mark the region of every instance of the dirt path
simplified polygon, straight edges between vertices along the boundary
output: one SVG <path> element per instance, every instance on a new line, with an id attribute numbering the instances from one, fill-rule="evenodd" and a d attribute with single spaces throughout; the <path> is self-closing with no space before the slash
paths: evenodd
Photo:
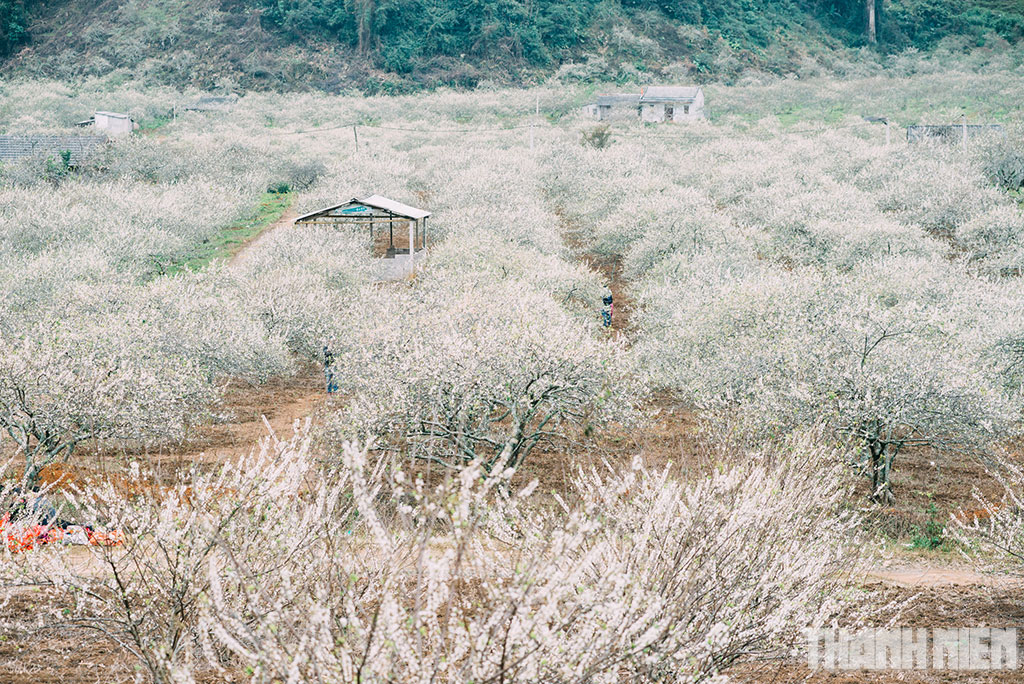
<path id="1" fill-rule="evenodd" d="M 320 374 L 309 369 L 296 376 L 275 379 L 259 387 L 234 387 L 225 395 L 223 412 L 226 420 L 199 427 L 186 443 L 180 447 L 163 449 L 159 454 L 149 454 L 149 459 L 158 462 L 222 462 L 236 459 L 247 454 L 257 446 L 261 438 L 268 435 L 267 424 L 278 439 L 288 439 L 294 435 L 296 423 L 317 415 L 326 406 L 328 401 Z"/>
<path id="2" fill-rule="evenodd" d="M 244 263 L 253 252 L 253 248 L 267 240 L 269 236 L 277 231 L 291 227 L 298 213 L 293 204 L 282 214 L 280 218 L 242 246 L 238 250 L 228 261 L 228 266 L 231 267 L 237 264 Z"/>
<path id="3" fill-rule="evenodd" d="M 612 293 L 613 301 L 613 316 L 610 328 L 614 334 L 624 336 L 627 341 L 631 340 L 634 331 L 631 325 L 631 314 L 635 303 L 628 293 L 628 284 L 622 276 L 621 255 L 608 256 L 595 253 L 583 238 L 584 231 L 577 220 L 566 214 L 561 207 L 555 207 L 554 212 L 558 218 L 564 243 L 571 249 L 574 257 L 592 270 L 602 274 Z"/>
<path id="4" fill-rule="evenodd" d="M 989 587 L 1001 589 L 1024 586 L 1024 578 L 996 573 L 982 573 L 968 566 L 921 563 L 902 567 L 873 569 L 866 574 L 867 579 L 881 581 L 895 586 L 911 588 L 965 586 L 974 587 Z"/>

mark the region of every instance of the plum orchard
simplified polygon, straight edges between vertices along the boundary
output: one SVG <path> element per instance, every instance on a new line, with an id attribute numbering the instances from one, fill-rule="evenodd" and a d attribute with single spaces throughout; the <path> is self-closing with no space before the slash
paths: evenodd
<path id="1" fill-rule="evenodd" d="M 471 149 L 444 181 L 456 225 L 443 222 L 445 204 L 437 212 L 444 239 L 431 253 L 429 265 L 409 288 L 389 288 L 362 292 L 359 307 L 368 313 L 350 337 L 342 340 L 345 362 L 339 369 L 341 390 L 353 399 L 331 425 L 337 435 L 362 434 L 407 438 L 414 455 L 457 467 L 482 457 L 486 468 L 498 460 L 516 468 L 536 444 L 565 436 L 566 424 L 635 420 L 635 407 L 644 390 L 623 351 L 614 343 L 598 339 L 596 314 L 600 285 L 593 272 L 567 262 L 555 219 L 545 208 L 536 187 L 536 165 L 517 154 L 493 151 L 487 163 L 504 170 L 496 183 L 479 184 L 486 171 Z M 432 150 L 421 148 L 418 153 L 428 158 Z"/>
<path id="2" fill-rule="evenodd" d="M 1013 271 L 1024 217 L 1013 201 L 993 187 L 977 161 L 941 147 L 890 150 L 843 133 L 822 134 L 813 140 L 787 138 L 789 145 L 721 137 L 708 130 L 659 147 L 626 141 L 606 152 L 570 147 L 552 153 L 549 180 L 554 201 L 589 229 L 595 245 L 606 253 L 622 255 L 641 309 L 635 350 L 653 386 L 678 390 L 695 403 L 724 438 L 741 438 L 757 443 L 821 421 L 857 445 L 877 499 L 892 500 L 891 474 L 897 454 L 908 446 L 929 445 L 964 455 L 982 450 L 1019 425 L 1023 290 L 1018 279 L 998 276 Z M 613 192 L 628 184 L 630 193 Z"/>
<path id="3" fill-rule="evenodd" d="M 455 465 L 478 456 L 497 459 L 508 446 L 520 459 L 540 440 L 557 437 L 566 421 L 628 420 L 648 385 L 682 391 L 713 422 L 747 438 L 775 437 L 820 420 L 857 441 L 879 497 L 890 498 L 890 472 L 901 448 L 926 443 L 966 452 L 982 448 L 1015 425 L 1022 364 L 1019 287 L 1021 212 L 1001 189 L 1012 186 L 1019 152 L 1001 141 L 972 147 L 968 155 L 939 147 L 880 147 L 861 128 L 804 136 L 781 133 L 774 124 L 690 127 L 688 136 L 644 139 L 638 126 L 606 150 L 582 148 L 576 132 L 539 132 L 540 160 L 523 153 L 523 136 L 499 127 L 529 110 L 536 96 L 555 112 L 565 93 L 556 89 L 531 93 L 442 94 L 420 100 L 409 129 L 435 124 L 500 129 L 452 137 L 409 130 L 364 129 L 358 154 L 346 128 L 323 125 L 336 119 L 378 121 L 397 100 L 255 95 L 223 117 L 187 114 L 150 137 L 113 147 L 101 161 L 62 178 L 49 178 L 36 158 L 3 167 L 0 212 L 10 227 L 0 238 L 0 334 L 6 351 L 2 425 L 31 456 L 28 472 L 87 438 L 178 439 L 213 407 L 228 377 L 257 382 L 293 370 L 296 356 L 317 361 L 324 340 L 333 340 L 349 403 L 329 422 L 334 433 L 398 437 L 423 455 Z M 375 286 L 362 237 L 297 231 L 265 241 L 232 268 L 164 279 L 157 275 L 248 212 L 268 185 L 313 185 L 297 198 L 300 211 L 372 190 L 421 200 L 435 211 L 429 267 L 410 285 Z M 622 258 L 637 303 L 639 331 L 629 352 L 601 340 L 596 327 L 601 279 L 567 257 L 555 209 L 573 221 L 587 247 Z M 146 101 L 139 92 L 45 91 L 26 83 L 16 93 L 37 112 L 7 124 L 55 129 L 72 120 L 69 108 L 116 96 L 130 109 Z M 726 113 L 752 107 L 748 88 L 719 94 Z M 972 81 L 995 95 L 1017 81 L 1005 74 Z M 807 92 L 770 86 L 757 92 L 781 100 Z M 84 395 L 78 403 L 53 400 L 72 385 Z M 925 77 L 903 85 L 918 89 L 945 85 Z M 843 96 L 865 97 L 855 84 L 840 85 Z M 324 130 L 305 138 L 291 132 L 319 127 Z"/>
<path id="4" fill-rule="evenodd" d="M 188 682 L 252 672 L 257 681 L 712 681 L 740 658 L 788 653 L 794 629 L 831 619 L 852 559 L 848 494 L 831 464 L 850 455 L 820 446 L 835 436 L 851 439 L 879 498 L 891 497 L 891 471 L 901 450 L 924 442 L 968 454 L 1017 427 L 1024 343 L 1021 284 L 1010 276 L 1019 258 L 1020 213 L 992 184 L 984 159 L 927 148 L 887 151 L 850 131 L 780 140 L 770 126 L 697 125 L 672 141 L 638 125 L 606 149 L 583 148 L 572 125 L 537 128 L 534 154 L 527 153 L 525 131 L 501 129 L 542 101 L 549 112 L 565 109 L 562 88 L 532 92 L 439 93 L 407 100 L 251 95 L 224 116 L 184 115 L 153 137 L 113 148 L 101 163 L 56 178 L 34 159 L 0 169 L 0 422 L 26 456 L 28 475 L 89 439 L 169 440 L 215 411 L 228 378 L 259 383 L 318 359 L 325 340 L 335 349 L 342 394 L 317 432 L 274 443 L 227 466 L 180 471 L 171 487 L 131 496 L 106 483 L 71 496 L 81 522 L 114 525 L 126 535 L 123 548 L 90 547 L 94 564 L 63 547 L 4 559 L 2 584 L 28 583 L 66 593 L 51 622 L 100 629 L 125 648 L 154 682 Z M 649 386 L 668 389 L 698 406 L 720 439 L 722 469 L 686 484 L 642 465 L 580 473 L 558 510 L 540 509 L 509 480 L 535 444 L 565 436 L 567 424 L 633 423 Z M 365 235 L 289 228 L 252 246 L 237 261 L 196 272 L 161 276 L 251 211 L 267 187 L 302 178 L 299 212 L 374 191 L 431 207 L 430 248 L 414 279 L 376 283 Z M 598 325 L 602 278 L 571 258 L 562 233 L 567 220 L 585 249 L 622 258 L 639 327 L 629 346 L 609 340 Z M 82 87 L 80 94 L 17 83 L 8 87 L 35 113 L 3 124 L 57 128 L 74 120 L 69 111 L 116 97 L 130 107 L 140 94 Z M 452 465 L 431 481 L 411 480 L 389 448 Z M 389 129 L 364 127 L 357 152 L 345 121 L 393 121 L 396 110 L 410 118 Z M 449 137 L 409 129 L 471 127 L 490 129 Z M 842 84 L 836 92 L 859 97 L 882 90 Z M 1004 90 L 1019 77 L 971 79 Z M 804 432 L 822 422 L 830 433 Z"/>
<path id="5" fill-rule="evenodd" d="M 188 116 L 167 127 L 169 141 L 138 140 L 110 149 L 104 161 L 60 180 L 58 200 L 34 209 L 41 189 L 52 181 L 33 175 L 32 159 L 4 171 L 3 212 L 20 220 L 2 242 L 0 284 L 10 308 L 0 317 L 0 335 L 9 349 L 0 386 L 3 425 L 25 453 L 27 476 L 87 439 L 158 441 L 185 438 L 189 426 L 211 415 L 228 379 L 257 383 L 295 370 L 297 357 L 316 363 L 327 341 L 340 361 L 337 374 L 351 400 L 330 425 L 336 434 L 388 435 L 415 445 L 413 454 L 457 465 L 488 453 L 487 463 L 511 449 L 516 464 L 539 442 L 560 436 L 566 423 L 631 419 L 643 387 L 627 374 L 628 362 L 614 344 L 599 340 L 596 311 L 601 284 L 594 272 L 568 261 L 555 220 L 537 190 L 537 165 L 517 149 L 501 149 L 486 133 L 451 151 L 443 140 L 427 140 L 409 150 L 397 149 L 411 137 L 400 132 L 357 155 L 348 144 L 319 171 L 324 176 L 297 200 L 303 209 L 372 190 L 435 196 L 429 268 L 413 283 L 383 287 L 375 281 L 365 236 L 314 228 L 285 230 L 262 241 L 231 266 L 169 276 L 160 275 L 237 218 L 274 181 L 316 166 L 321 141 L 269 135 L 254 142 L 233 118 L 221 119 L 199 133 Z M 41 336 L 38 331 L 59 321 L 61 334 Z"/>

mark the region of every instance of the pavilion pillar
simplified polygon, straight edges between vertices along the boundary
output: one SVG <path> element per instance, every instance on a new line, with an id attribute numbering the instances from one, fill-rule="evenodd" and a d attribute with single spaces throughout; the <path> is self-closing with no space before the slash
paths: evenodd
<path id="1" fill-rule="evenodd" d="M 409 247 L 410 269 L 410 274 L 413 274 L 415 270 L 415 234 L 417 221 L 413 220 L 409 222 Z"/>

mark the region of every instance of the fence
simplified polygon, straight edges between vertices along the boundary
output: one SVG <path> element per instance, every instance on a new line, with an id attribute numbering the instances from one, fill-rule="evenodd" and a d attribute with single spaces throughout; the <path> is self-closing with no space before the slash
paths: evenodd
<path id="1" fill-rule="evenodd" d="M 907 143 L 914 143 L 929 140 L 947 142 L 964 142 L 969 138 L 991 133 L 1003 134 L 1003 127 L 998 124 L 951 124 L 949 125 L 913 125 L 907 127 Z"/>

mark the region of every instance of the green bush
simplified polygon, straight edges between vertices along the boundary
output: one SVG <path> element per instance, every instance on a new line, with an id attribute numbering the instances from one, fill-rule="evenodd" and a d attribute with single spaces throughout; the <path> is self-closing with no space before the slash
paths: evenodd
<path id="1" fill-rule="evenodd" d="M 911 547 L 915 549 L 932 550 L 939 548 L 943 545 L 945 532 L 944 527 L 938 520 L 938 515 L 936 506 L 932 502 L 926 511 L 928 519 L 923 528 L 919 527 L 915 527 L 911 540 Z"/>
<path id="2" fill-rule="evenodd" d="M 10 54 L 14 49 L 28 40 L 28 20 L 22 0 L 0 0 L 0 57 Z"/>

